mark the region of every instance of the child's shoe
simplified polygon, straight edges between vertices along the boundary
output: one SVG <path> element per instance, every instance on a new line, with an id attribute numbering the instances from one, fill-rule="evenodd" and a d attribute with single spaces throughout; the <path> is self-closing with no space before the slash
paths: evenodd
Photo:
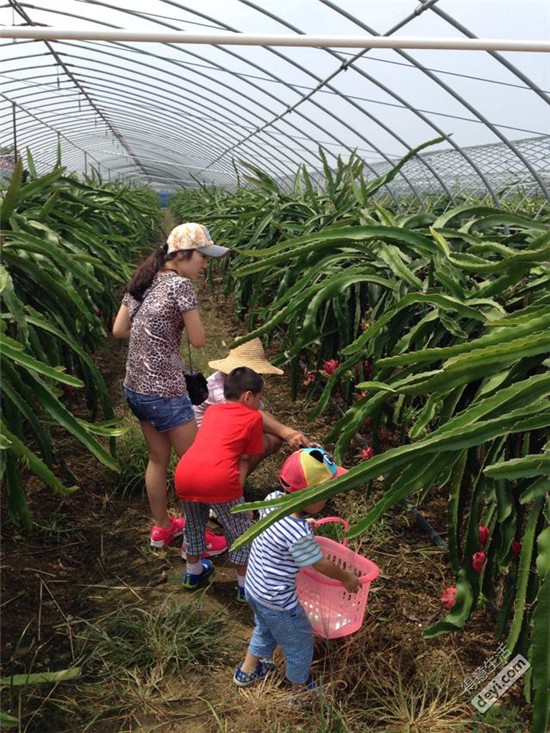
<path id="1" fill-rule="evenodd" d="M 206 549 L 202 556 L 204 558 L 212 557 L 220 555 L 227 551 L 228 547 L 226 538 L 216 534 L 206 529 L 205 535 Z M 181 556 L 183 560 L 187 559 L 186 545 L 184 544 L 181 551 Z"/>
<path id="2" fill-rule="evenodd" d="M 213 569 L 212 561 L 205 559 L 200 560 L 203 571 L 199 574 L 194 574 L 185 572 L 183 577 L 182 586 L 186 589 L 191 590 L 198 587 L 205 578 L 212 573 Z"/>
<path id="3" fill-rule="evenodd" d="M 236 590 L 235 599 L 238 603 L 243 604 L 247 604 L 247 600 L 245 594 L 245 590 L 244 586 L 237 585 Z"/>
<path id="4" fill-rule="evenodd" d="M 319 688 L 311 676 L 310 676 L 306 682 L 301 688 L 292 690 L 290 696 L 289 701 L 289 705 L 305 708 L 311 707 L 317 698 L 319 693 Z"/>
<path id="5" fill-rule="evenodd" d="M 268 673 L 272 672 L 275 668 L 275 664 L 273 660 L 263 659 L 258 662 L 255 670 L 249 674 L 242 671 L 242 664 L 239 664 L 234 674 L 233 680 L 237 686 L 242 687 L 248 686 L 264 679 Z"/>
<path id="6" fill-rule="evenodd" d="M 171 517 L 171 524 L 167 529 L 156 525 L 155 524 L 151 530 L 150 539 L 150 544 L 152 548 L 161 549 L 165 548 L 173 541 L 182 536 L 185 520 L 182 518 Z"/>

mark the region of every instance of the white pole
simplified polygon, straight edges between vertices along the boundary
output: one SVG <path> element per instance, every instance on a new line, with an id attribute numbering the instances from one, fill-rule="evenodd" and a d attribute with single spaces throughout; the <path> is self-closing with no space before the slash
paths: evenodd
<path id="1" fill-rule="evenodd" d="M 387 37 L 363 35 L 357 36 L 221 33 L 198 34 L 181 31 L 159 32 L 147 32 L 132 30 L 79 30 L 50 27 L 5 26 L 0 28 L 0 38 L 46 40 L 73 40 L 143 42 L 222 45 L 279 46 L 333 48 L 387 48 L 410 49 L 444 49 L 494 51 L 517 51 L 550 52 L 550 41 L 516 40 L 512 39 L 450 38 Z"/>

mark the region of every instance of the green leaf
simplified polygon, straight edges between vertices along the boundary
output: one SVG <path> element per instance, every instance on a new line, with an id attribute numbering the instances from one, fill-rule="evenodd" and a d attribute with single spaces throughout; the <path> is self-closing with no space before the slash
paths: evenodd
<path id="1" fill-rule="evenodd" d="M 79 678 L 81 675 L 81 667 L 73 667 L 55 672 L 29 673 L 19 674 L 0 678 L 0 686 L 5 687 L 12 687 L 31 686 L 64 682 Z"/>
<path id="2" fill-rule="evenodd" d="M 13 451 L 18 457 L 24 459 L 27 463 L 30 471 L 56 492 L 65 495 L 74 493 L 78 488 L 77 486 L 65 487 L 39 457 L 28 448 L 24 444 L 19 438 L 9 431 L 3 421 L 0 420 L 0 424 L 2 433 L 9 442 L 9 450 Z"/>
<path id="3" fill-rule="evenodd" d="M 531 565 L 534 548 L 536 527 L 543 504 L 543 498 L 538 498 L 532 505 L 530 509 L 522 539 L 518 571 L 518 575 L 514 614 L 506 645 L 511 654 L 513 653 L 517 644 L 523 624 L 525 610 L 527 586 L 531 569 Z"/>
<path id="4" fill-rule="evenodd" d="M 3 711 L 0 711 L 0 728 L 12 728 L 20 726 L 20 722 L 19 718 L 17 718 Z"/>
<path id="5" fill-rule="evenodd" d="M 520 503 L 525 504 L 540 496 L 545 496 L 550 490 L 550 478 L 545 477 L 541 477 L 528 487 L 520 496 Z"/>
<path id="6" fill-rule="evenodd" d="M 550 582 L 550 573 L 547 572 L 543 579 L 538 593 L 536 606 L 533 613 L 533 625 L 530 660 L 532 665 L 533 713 L 530 733 L 546 733 L 550 722 Z M 547 567 L 550 567 L 550 553 L 547 553 Z"/>
<path id="7" fill-rule="evenodd" d="M 114 458 L 94 439 L 89 434 L 78 421 L 59 401 L 55 396 L 40 380 L 41 379 L 29 371 L 29 375 L 34 381 L 33 388 L 39 401 L 46 412 L 60 425 L 66 429 L 82 443 L 105 465 L 113 471 L 119 472 L 120 468 Z"/>
<path id="8" fill-rule="evenodd" d="M 550 454 L 547 453 L 543 454 L 537 454 L 527 455 L 520 458 L 512 459 L 489 466 L 484 469 L 484 473 L 492 478 L 498 479 L 502 478 L 511 479 L 515 479 L 538 476 L 550 477 Z"/>
<path id="9" fill-rule="evenodd" d="M 44 363 L 29 356 L 22 351 L 22 346 L 4 334 L 0 334 L 0 345 L 2 349 L 2 356 L 28 369 L 60 382 L 76 387 L 83 387 L 83 382 L 75 377 L 64 373 L 57 368 L 53 368 Z"/>
<path id="10" fill-rule="evenodd" d="M 9 220 L 13 212 L 18 205 L 22 181 L 23 175 L 23 165 L 20 157 L 18 157 L 13 170 L 8 188 L 5 194 L 0 209 L 0 229 L 7 229 Z"/>

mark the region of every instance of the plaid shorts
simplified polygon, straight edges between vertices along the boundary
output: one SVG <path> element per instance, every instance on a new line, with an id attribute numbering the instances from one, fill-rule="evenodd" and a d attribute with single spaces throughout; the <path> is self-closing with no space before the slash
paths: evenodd
<path id="1" fill-rule="evenodd" d="M 183 501 L 182 505 L 186 520 L 184 528 L 184 541 L 188 554 L 201 556 L 206 548 L 205 531 L 209 516 L 209 510 L 213 509 L 222 527 L 229 546 L 253 524 L 248 512 L 232 514 L 230 509 L 245 502 L 243 496 L 228 502 L 220 503 L 210 503 Z M 250 551 L 250 544 L 229 553 L 229 560 L 236 565 L 243 565 L 247 563 Z"/>

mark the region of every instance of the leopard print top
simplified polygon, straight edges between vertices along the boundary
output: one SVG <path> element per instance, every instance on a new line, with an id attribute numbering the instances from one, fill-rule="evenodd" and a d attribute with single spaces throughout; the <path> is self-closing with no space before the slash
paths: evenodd
<path id="1" fill-rule="evenodd" d="M 124 296 L 122 302 L 128 309 L 132 322 L 126 366 L 125 387 L 140 394 L 164 397 L 180 397 L 187 392 L 183 371 L 183 361 L 180 353 L 182 333 L 184 327 L 182 315 L 184 311 L 198 309 L 198 302 L 193 282 L 174 273 L 157 273 L 149 289 L 145 291 L 142 305 L 127 292 Z"/>

